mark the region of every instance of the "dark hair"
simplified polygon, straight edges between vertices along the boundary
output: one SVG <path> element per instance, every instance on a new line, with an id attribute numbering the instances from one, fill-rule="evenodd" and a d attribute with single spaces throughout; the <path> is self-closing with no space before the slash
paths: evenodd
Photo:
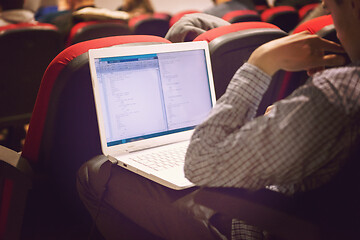
<path id="1" fill-rule="evenodd" d="M 130 0 L 128 1 L 124 1 L 123 5 L 121 6 L 121 10 L 126 11 L 130 13 L 136 13 L 134 12 L 141 13 L 153 13 L 154 11 L 153 7 L 150 1 L 151 0 Z"/>
<path id="2" fill-rule="evenodd" d="M 4 10 L 21 9 L 22 9 L 24 4 L 24 0 L 0 0 L 0 5 L 3 11 Z"/>

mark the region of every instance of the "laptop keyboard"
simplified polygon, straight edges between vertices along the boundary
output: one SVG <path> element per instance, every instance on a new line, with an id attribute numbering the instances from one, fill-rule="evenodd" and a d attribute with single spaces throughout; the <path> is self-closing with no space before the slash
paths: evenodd
<path id="1" fill-rule="evenodd" d="M 167 147 L 158 151 L 154 152 L 150 152 L 133 156 L 129 158 L 136 162 L 151 168 L 152 169 L 156 171 L 166 170 L 167 169 L 179 166 L 184 165 L 185 156 L 187 147 L 189 145 L 185 144 L 180 144 L 182 145 L 178 145 L 175 147 Z"/>

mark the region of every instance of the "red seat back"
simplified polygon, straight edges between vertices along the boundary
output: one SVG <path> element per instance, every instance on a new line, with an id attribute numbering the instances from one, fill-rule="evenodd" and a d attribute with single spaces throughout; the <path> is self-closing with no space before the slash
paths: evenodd
<path id="1" fill-rule="evenodd" d="M 177 13 L 172 16 L 169 23 L 169 27 L 173 26 L 175 23 L 176 22 L 181 19 L 184 15 L 194 13 L 198 13 L 201 11 L 195 10 L 183 10 L 185 11 L 181 11 Z"/>
<path id="2" fill-rule="evenodd" d="M 98 38 L 114 36 L 129 35 L 133 33 L 129 28 L 126 22 L 122 20 L 105 20 L 103 21 L 89 21 L 81 22 L 76 24 L 72 27 L 68 37 L 66 45 L 67 47 L 73 44 L 84 41 Z"/>
<path id="3" fill-rule="evenodd" d="M 299 19 L 301 20 L 305 17 L 313 10 L 317 7 L 318 7 L 320 3 L 311 3 L 313 4 L 309 4 L 305 5 L 298 10 L 299 15 Z"/>
<path id="4" fill-rule="evenodd" d="M 130 29 L 132 29 L 133 33 L 137 35 L 153 35 L 157 36 L 164 37 L 169 29 L 169 17 L 166 15 L 162 14 L 158 14 L 154 13 L 156 14 L 144 14 L 136 16 L 130 19 L 128 24 L 129 24 Z"/>
<path id="5" fill-rule="evenodd" d="M 29 122 L 36 98 L 42 75 L 50 62 L 63 48 L 61 36 L 56 27 L 50 24 L 40 23 L 22 23 L 20 24 L 13 24 L 0 27 L 0 56 L 1 70 L 0 93 L 0 129 L 5 128 L 9 128 L 8 137 L 1 143 L 5 146 L 17 151 L 21 151 L 21 145 L 20 141 L 24 136 L 24 124 Z"/>
<path id="6" fill-rule="evenodd" d="M 336 36 L 336 31 L 333 24 L 333 20 L 331 16 L 332 15 L 325 15 L 307 21 L 301 24 L 294 29 L 293 34 L 301 32 L 306 30 L 313 34 L 317 34 L 320 36 L 333 41 L 339 41 Z"/>
<path id="7" fill-rule="evenodd" d="M 324 38 L 332 41 L 339 42 L 339 41 L 336 35 L 336 30 L 333 24 L 333 20 L 330 14 L 329 15 L 321 16 L 307 21 L 301 24 L 295 29 L 294 28 L 293 34 L 295 34 L 304 31 L 308 31 L 312 34 L 316 34 Z M 307 73 L 304 71 L 294 73 L 292 72 L 288 72 L 285 74 L 283 84 L 279 92 L 278 99 L 282 99 L 289 95 L 293 91 L 301 85 L 305 83 L 308 78 Z"/>
<path id="8" fill-rule="evenodd" d="M 22 156 L 30 161 L 36 169 L 45 169 L 48 177 L 55 182 L 57 192 L 61 194 L 63 199 L 72 199 L 71 202 L 76 202 L 77 196 L 75 185 L 76 172 L 83 163 L 93 157 L 102 153 L 101 148 L 90 75 L 88 59 L 88 49 L 118 46 L 124 47 L 128 44 L 170 43 L 165 39 L 154 36 L 127 35 L 129 36 L 116 36 L 91 40 L 72 45 L 60 53 L 50 64 L 44 74 L 39 91 L 23 149 Z"/>
<path id="9" fill-rule="evenodd" d="M 269 8 L 269 6 L 265 4 L 258 4 L 256 5 L 255 6 L 255 10 L 259 13 L 261 14 L 263 11 Z"/>
<path id="10" fill-rule="evenodd" d="M 261 17 L 262 21 L 266 22 L 271 23 L 279 27 L 286 32 L 293 30 L 298 23 L 299 21 L 299 17 L 298 12 L 294 7 L 288 6 L 277 6 L 265 10 L 261 13 Z"/>
<path id="11" fill-rule="evenodd" d="M 254 10 L 237 10 L 226 13 L 222 18 L 225 20 L 231 23 L 243 22 L 260 21 L 262 21 L 258 12 Z"/>
<path id="12" fill-rule="evenodd" d="M 217 98 L 221 97 L 224 94 L 228 84 L 236 71 L 244 62 L 246 62 L 250 55 L 256 48 L 264 43 L 274 39 L 286 36 L 287 34 L 276 26 L 275 25 L 263 22 L 244 22 L 240 23 L 237 23 L 212 29 L 198 36 L 194 41 L 207 41 L 209 44 L 215 88 Z M 264 98 L 260 108 L 259 106 L 259 113 L 263 113 L 268 105 L 268 104 L 273 102 L 277 95 L 273 92 L 278 89 L 274 87 L 270 87 L 268 92 Z M 273 81 L 275 86 L 278 81 Z"/>

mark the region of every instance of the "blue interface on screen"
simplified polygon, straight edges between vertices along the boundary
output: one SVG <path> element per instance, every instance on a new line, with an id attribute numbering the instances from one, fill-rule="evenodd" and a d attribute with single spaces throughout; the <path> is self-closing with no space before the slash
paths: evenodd
<path id="1" fill-rule="evenodd" d="M 212 104 L 204 50 L 192 50 L 175 52 L 129 56 L 125 56 L 95 59 L 95 67 L 100 91 L 102 114 L 105 125 L 107 145 L 111 146 L 188 130 L 193 128 L 204 120 L 212 108 Z"/>

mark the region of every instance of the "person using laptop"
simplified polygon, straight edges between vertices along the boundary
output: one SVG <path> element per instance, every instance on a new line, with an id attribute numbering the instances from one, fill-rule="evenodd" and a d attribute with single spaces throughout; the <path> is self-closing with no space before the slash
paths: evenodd
<path id="1" fill-rule="evenodd" d="M 359 127 L 360 87 L 360 31 L 358 27 L 360 23 L 360 2 L 356 0 L 323 0 L 323 5 L 332 15 L 341 46 L 305 32 L 289 36 L 266 43 L 254 51 L 247 62 L 236 72 L 228 87 L 227 91 L 218 101 L 208 118 L 196 128 L 189 145 L 185 163 L 185 176 L 192 182 L 199 186 L 247 188 L 255 190 L 275 185 L 277 190 L 289 195 L 318 188 L 331 180 L 337 173 L 346 160 L 349 148 L 359 139 Z M 196 207 L 189 197 L 196 187 L 178 191 L 161 186 L 130 172 L 118 167 L 102 155 L 85 163 L 79 171 L 77 184 L 80 196 L 94 219 L 98 228 L 106 239 L 117 239 L 129 229 L 124 224 L 124 219 L 128 219 L 152 234 L 153 238 L 172 239 L 214 239 L 213 234 L 219 231 L 225 236 L 234 239 L 264 239 L 264 233 L 255 227 L 249 227 L 238 221 L 222 221 L 218 225 L 215 213 Z M 281 69 L 289 71 L 307 70 L 311 77 L 307 83 L 285 99 L 275 103 L 268 114 L 255 118 L 256 109 L 271 80 L 271 76 Z M 353 62 L 345 66 L 345 58 L 341 55 L 345 51 Z M 138 232 L 130 231 L 129 239 L 136 239 Z M 193 209 L 198 209 L 196 216 L 204 214 L 202 219 L 194 217 Z M 323 70 L 326 65 L 334 68 Z"/>

